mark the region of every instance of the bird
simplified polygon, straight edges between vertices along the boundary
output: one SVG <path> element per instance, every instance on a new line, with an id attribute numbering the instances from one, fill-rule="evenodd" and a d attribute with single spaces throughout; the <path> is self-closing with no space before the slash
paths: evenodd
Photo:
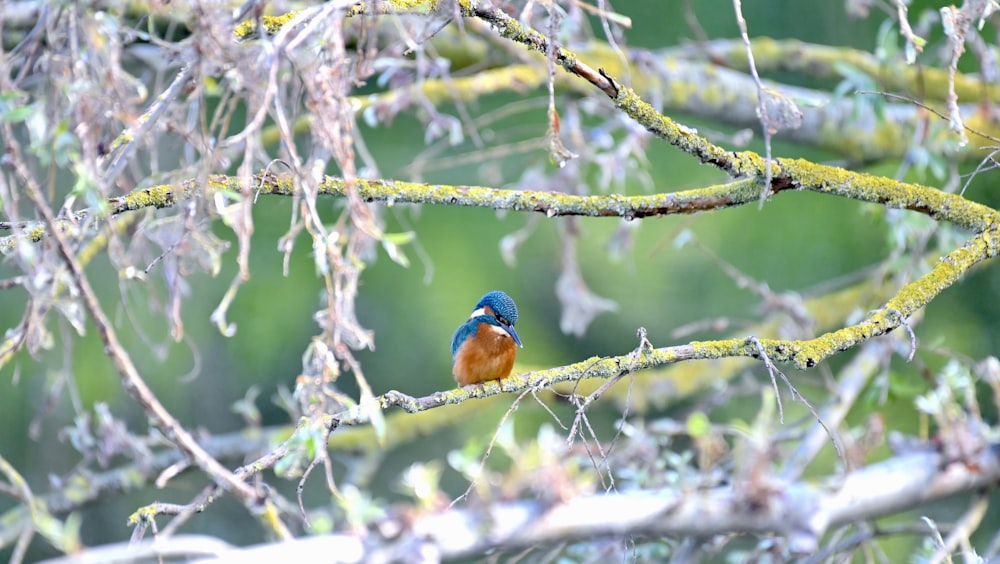
<path id="1" fill-rule="evenodd" d="M 513 299 L 503 291 L 495 290 L 487 293 L 479 300 L 468 320 L 457 329 L 452 338 L 453 375 L 459 386 L 482 383 L 507 377 L 511 372 L 517 352 L 517 347 L 524 347 L 514 327 L 518 317 L 517 307 Z"/>

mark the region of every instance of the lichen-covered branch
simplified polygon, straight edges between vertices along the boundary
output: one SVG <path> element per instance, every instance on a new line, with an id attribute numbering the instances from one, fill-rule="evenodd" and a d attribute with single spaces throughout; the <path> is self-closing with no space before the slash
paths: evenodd
<path id="1" fill-rule="evenodd" d="M 549 217 L 563 216 L 620 217 L 631 219 L 708 211 L 759 202 L 761 182 L 752 178 L 695 189 L 641 196 L 603 195 L 579 196 L 555 192 L 502 190 L 487 187 L 418 183 L 393 180 L 368 180 L 356 179 L 355 183 L 360 197 L 366 201 L 392 205 L 405 203 L 481 207 L 503 210 L 539 212 Z M 774 172 L 773 191 L 777 193 L 802 189 L 918 212 L 972 231 L 982 231 L 1000 222 L 1000 212 L 957 195 L 932 188 L 797 159 L 778 159 Z M 193 178 L 177 184 L 159 185 L 137 190 L 108 200 L 107 212 L 110 216 L 146 208 L 172 207 L 180 199 L 212 194 L 223 189 L 237 192 L 241 189 L 238 177 L 212 174 L 202 187 Z M 697 140 L 681 126 L 660 115 L 636 98 L 636 113 L 654 129 L 677 144 L 690 144 L 693 151 L 706 150 L 706 158 L 717 159 L 738 174 L 764 176 L 764 161 L 753 152 L 729 153 Z M 293 195 L 296 189 L 292 176 L 261 173 L 254 178 L 256 192 L 265 195 Z M 18 240 L 39 241 L 46 235 L 41 223 L 26 223 L 19 226 L 19 234 L 0 239 L 0 252 L 9 252 Z M 343 197 L 347 186 L 341 178 L 329 177 L 318 187 L 321 195 Z M 89 211 L 78 212 L 79 219 L 91 216 Z"/>
<path id="2" fill-rule="evenodd" d="M 340 427 L 330 436 L 329 447 L 336 452 L 368 452 L 375 448 L 387 451 L 436 432 L 508 400 L 505 396 L 498 394 L 452 405 L 445 409 L 430 409 L 417 413 L 398 411 L 385 415 L 385 442 L 379 443 L 372 427 L 346 416 L 336 422 Z M 183 454 L 172 449 L 156 453 L 153 457 L 104 471 L 85 471 L 63 478 L 61 486 L 35 498 L 46 512 L 61 516 L 88 506 L 92 503 L 145 488 L 164 470 L 183 461 Z M 728 379 L 747 369 L 751 359 L 730 358 L 711 363 L 677 363 L 633 374 L 635 379 L 630 385 L 612 388 L 604 397 L 623 401 L 627 389 L 633 389 L 630 410 L 643 413 L 650 405 L 662 408 L 669 402 L 681 400 L 719 380 Z M 200 445 L 213 457 L 220 460 L 245 460 L 287 440 L 295 430 L 287 425 L 204 437 Z M 874 288 L 867 281 L 837 292 L 806 300 L 803 306 L 820 330 L 833 326 L 848 311 L 868 299 L 881 301 L 887 288 Z M 12 543 L 31 522 L 25 506 L 18 506 L 0 514 L 0 547 Z M 417 401 L 397 392 L 382 397 L 383 404 L 387 409 L 391 404 Z M 749 328 L 753 334 L 774 334 L 777 330 L 770 321 Z M 592 392 L 591 380 L 571 382 L 572 390 L 581 395 Z M 654 389 L 662 390 L 666 383 L 672 390 L 670 394 L 654 393 Z M 569 386 L 562 391 L 557 383 L 553 388 L 569 394 Z"/>
<path id="3" fill-rule="evenodd" d="M 911 95 L 914 99 L 944 101 L 948 95 L 948 70 L 921 65 L 902 65 L 899 60 L 891 62 L 872 53 L 847 47 L 810 43 L 795 39 L 777 39 L 766 37 L 754 37 L 752 41 L 755 62 L 759 70 L 790 72 L 798 72 L 810 77 L 829 79 L 841 78 L 844 66 L 864 73 L 879 83 L 885 91 Z M 747 69 L 747 61 L 742 41 L 727 39 L 717 39 L 707 42 L 665 50 L 664 55 L 681 56 L 692 59 L 709 59 L 734 69 Z M 955 91 L 962 100 L 986 99 L 1000 103 L 1000 85 L 983 80 L 979 75 L 958 75 L 955 84 Z"/>
<path id="4" fill-rule="evenodd" d="M 540 390 L 556 384 L 593 378 L 607 379 L 638 371 L 690 360 L 718 360 L 736 357 L 760 358 L 760 353 L 753 338 L 735 338 L 715 341 L 698 341 L 683 345 L 657 348 L 647 352 L 610 357 L 593 357 L 570 365 L 514 375 L 502 380 L 438 393 L 418 398 L 393 391 L 377 398 L 380 408 L 399 407 L 411 413 L 505 393 L 517 393 L 534 389 Z M 833 355 L 896 329 L 972 267 L 985 259 L 996 256 L 1000 239 L 994 227 L 941 259 L 929 273 L 905 286 L 881 308 L 859 323 L 830 332 L 813 339 L 803 340 L 757 339 L 771 361 L 790 363 L 800 369 L 812 368 Z M 343 413 L 328 416 L 330 426 L 365 423 L 367 419 L 368 406 L 357 406 Z"/>
<path id="5" fill-rule="evenodd" d="M 661 51 L 632 48 L 626 61 L 607 43 L 593 39 L 574 53 L 555 46 L 555 61 L 570 73 L 579 76 L 612 98 L 616 95 L 614 76 L 630 76 L 630 87 L 644 97 L 655 96 L 665 108 L 744 128 L 758 125 L 756 91 L 751 78 L 742 71 L 747 62 L 743 43 L 721 40 Z M 913 104 L 886 103 L 873 97 L 859 117 L 859 99 L 843 99 L 829 92 L 768 82 L 768 86 L 788 99 L 803 101 L 801 127 L 784 129 L 778 139 L 827 148 L 854 160 L 868 161 L 904 156 L 914 130 L 924 118 L 922 109 Z M 905 93 L 916 99 L 945 100 L 948 96 L 948 71 L 934 67 L 906 65 L 903 61 L 886 61 L 871 54 L 841 46 L 816 45 L 800 41 L 755 38 L 752 47 L 762 69 L 799 72 L 807 76 L 838 78 L 846 66 L 866 75 L 884 91 Z M 429 100 L 462 99 L 492 91 L 532 88 L 549 75 L 544 63 L 481 70 L 475 76 L 424 80 L 412 87 L 353 98 L 359 112 L 372 105 L 391 109 L 395 100 L 425 95 Z M 991 137 L 970 136 L 971 143 L 960 146 L 938 133 L 924 141 L 965 160 L 982 160 L 983 149 L 994 145 L 1000 130 L 988 107 L 973 101 L 998 99 L 1000 90 L 976 75 L 957 75 L 954 81 L 958 99 L 968 102 L 963 108 L 963 119 L 968 126 Z M 461 3 L 460 15 L 488 23 L 505 39 L 527 46 L 533 53 L 546 54 L 547 38 L 497 8 Z M 359 2 L 343 13 L 346 17 L 409 14 L 426 16 L 441 15 L 443 4 L 436 0 Z M 273 34 L 294 17 L 295 13 L 261 17 L 261 25 Z M 237 27 L 236 37 L 248 38 L 256 28 L 256 22 L 247 19 Z M 308 116 L 296 122 L 296 131 L 304 131 L 309 125 Z M 467 35 L 450 38 L 449 42 L 476 43 Z M 571 81 L 560 80 L 564 88 L 580 91 Z M 510 80 L 508 69 L 518 68 L 518 80 Z M 269 141 L 276 139 L 273 131 L 264 136 Z"/>
<path id="6" fill-rule="evenodd" d="M 693 130 L 675 122 L 655 109 L 631 89 L 621 85 L 603 69 L 596 70 L 578 59 L 576 55 L 559 46 L 550 46 L 547 38 L 535 30 L 525 27 L 504 12 L 495 8 L 473 9 L 467 11 L 470 16 L 481 18 L 495 28 L 502 37 L 524 45 L 531 50 L 547 54 L 550 47 L 555 58 L 567 71 L 589 82 L 612 99 L 617 107 L 657 136 L 707 164 L 712 164 L 734 175 L 753 175 L 778 180 L 767 167 L 766 161 L 754 153 L 731 153 L 711 143 Z M 989 126 L 994 121 L 987 110 L 982 112 Z M 988 138 L 979 140 L 977 146 L 994 141 Z M 868 132 L 866 138 L 873 135 Z M 731 104 L 732 99 L 725 102 Z"/>

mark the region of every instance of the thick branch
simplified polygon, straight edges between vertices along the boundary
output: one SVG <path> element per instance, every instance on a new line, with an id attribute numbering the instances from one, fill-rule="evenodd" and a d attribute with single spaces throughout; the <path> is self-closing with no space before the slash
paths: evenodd
<path id="1" fill-rule="evenodd" d="M 753 152 L 729 152 L 698 135 L 696 131 L 679 124 L 661 113 L 635 93 L 632 89 L 621 86 L 602 69 L 595 72 L 592 68 L 578 60 L 575 55 L 559 46 L 550 45 L 549 40 L 542 34 L 528 27 L 522 27 L 518 22 L 502 11 L 494 8 L 471 8 L 466 14 L 486 20 L 503 37 L 522 44 L 532 50 L 544 53 L 552 52 L 557 61 L 569 72 L 586 80 L 610 97 L 617 107 L 658 137 L 697 158 L 703 163 L 713 165 L 734 176 L 751 176 L 770 179 L 772 183 L 771 189 L 776 193 L 782 187 L 804 188 L 822 191 L 826 178 L 819 179 L 794 174 L 793 170 L 786 169 L 779 175 L 767 161 Z M 991 219 L 986 224 L 974 229 L 979 230 L 997 220 Z M 901 206 L 912 210 L 920 207 Z"/>
<path id="2" fill-rule="evenodd" d="M 689 344 L 655 349 L 640 355 L 631 354 L 612 357 L 594 357 L 571 365 L 511 376 L 502 380 L 470 386 L 417 398 L 393 390 L 376 399 L 381 408 L 398 407 L 412 413 L 478 398 L 483 398 L 502 393 L 517 393 L 532 389 L 542 389 L 555 384 L 589 378 L 608 379 L 632 372 L 689 360 L 704 360 L 743 357 L 759 358 L 758 342 L 772 361 L 793 363 L 799 369 L 811 368 L 833 355 L 849 349 L 874 337 L 884 335 L 903 324 L 907 318 L 928 303 L 975 264 L 996 255 L 1000 242 L 995 228 L 973 238 L 957 250 L 942 258 L 931 272 L 906 286 L 883 307 L 859 323 L 807 340 L 754 339 L 750 338 L 693 342 Z M 357 406 L 345 412 L 329 417 L 331 426 L 363 423 L 368 421 L 368 406 Z"/>
<path id="3" fill-rule="evenodd" d="M 829 79 L 841 79 L 844 65 L 861 72 L 878 82 L 882 90 L 908 95 L 919 100 L 944 101 L 948 96 L 948 70 L 921 65 L 907 65 L 900 54 L 895 60 L 887 60 L 870 52 L 843 46 L 835 46 L 810 43 L 795 39 L 775 39 L 767 37 L 755 37 L 752 41 L 755 62 L 759 70 L 802 73 L 807 76 Z M 729 39 L 717 39 L 712 41 L 665 50 L 664 54 L 670 56 L 680 55 L 689 58 L 706 58 L 731 68 L 742 70 L 747 68 L 747 59 L 741 41 Z M 956 77 L 955 91 L 961 100 L 985 99 L 1000 103 L 1000 85 L 984 80 L 982 76 L 962 74 Z"/>
<path id="4" fill-rule="evenodd" d="M 337 547 L 353 561 L 394 561 L 408 559 L 417 551 L 434 554 L 445 560 L 481 556 L 491 551 L 507 551 L 542 545 L 623 537 L 701 537 L 745 533 L 784 535 L 793 554 L 815 553 L 824 532 L 833 527 L 881 518 L 914 508 L 942 498 L 1000 483 L 1000 447 L 992 446 L 962 461 L 947 460 L 941 453 L 929 449 L 906 453 L 852 473 L 831 488 L 820 488 L 801 482 L 785 482 L 775 479 L 756 486 L 741 482 L 708 490 L 663 489 L 578 497 L 551 506 L 539 500 L 490 504 L 476 509 L 452 509 L 430 514 L 389 516 L 377 530 L 394 532 L 391 539 L 373 531 L 362 548 L 350 535 L 310 537 L 289 543 L 244 548 L 216 554 L 255 560 L 274 554 L 277 547 L 285 555 L 323 546 Z M 105 547 L 78 556 L 98 556 L 121 548 Z"/>
<path id="5" fill-rule="evenodd" d="M 642 196 L 603 195 L 577 196 L 555 192 L 506 190 L 477 186 L 428 184 L 391 180 L 355 180 L 356 189 L 363 200 L 391 205 L 402 203 L 467 206 L 543 213 L 549 217 L 569 215 L 634 219 L 715 210 L 759 202 L 762 182 L 752 178 L 696 189 Z M 812 163 L 798 159 L 779 159 L 773 169 L 773 192 L 804 189 L 916 212 L 978 232 L 1000 222 L 1000 213 L 990 207 L 929 187 Z M 172 207 L 180 200 L 200 195 L 209 196 L 219 190 L 242 190 L 238 177 L 213 174 L 204 187 L 192 178 L 176 184 L 157 185 L 108 200 L 107 213 L 112 216 L 139 209 Z M 0 229 L 18 229 L 18 234 L 0 239 L 0 253 L 9 253 L 19 240 L 40 241 L 46 236 L 45 225 L 37 222 L 0 222 Z M 255 177 L 255 191 L 261 194 L 292 195 L 296 190 L 292 176 L 261 173 Z M 658 114 L 636 97 L 633 102 L 645 107 L 635 111 L 655 121 L 647 126 L 672 137 L 689 135 L 683 127 Z M 729 153 L 727 158 L 734 157 L 733 166 L 755 176 L 763 177 L 764 161 L 754 153 Z M 341 179 L 329 176 L 318 189 L 321 195 L 344 197 L 347 184 Z M 69 228 L 94 214 L 87 210 L 80 210 L 73 221 L 57 220 L 59 228 Z"/>
<path id="6" fill-rule="evenodd" d="M 409 535 L 435 544 L 447 559 L 481 554 L 493 547 L 514 548 L 572 540 L 591 540 L 598 537 L 631 535 L 704 537 L 736 533 L 774 533 L 787 535 L 792 552 L 808 553 L 817 550 L 819 540 L 829 527 L 869 520 L 907 510 L 937 499 L 1000 482 L 1000 460 L 997 448 L 985 450 L 967 461 L 949 461 L 936 451 L 922 451 L 903 455 L 852 473 L 834 491 L 825 491 L 803 483 L 769 483 L 764 491 L 749 491 L 746 483 L 690 493 L 682 490 L 644 491 L 576 498 L 549 508 L 537 501 L 494 506 L 485 511 L 467 510 L 448 511 L 416 521 Z"/>

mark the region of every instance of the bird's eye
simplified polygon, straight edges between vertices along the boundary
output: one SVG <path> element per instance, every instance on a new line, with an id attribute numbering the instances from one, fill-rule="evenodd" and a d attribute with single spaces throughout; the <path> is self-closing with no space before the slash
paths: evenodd
<path id="1" fill-rule="evenodd" d="M 503 325 L 505 325 L 509 326 L 510 322 L 504 317 L 500 315 L 496 315 L 496 319 Z"/>

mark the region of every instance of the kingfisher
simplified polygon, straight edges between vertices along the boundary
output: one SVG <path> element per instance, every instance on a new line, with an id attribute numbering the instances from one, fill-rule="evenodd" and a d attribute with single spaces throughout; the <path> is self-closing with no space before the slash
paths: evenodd
<path id="1" fill-rule="evenodd" d="M 518 347 L 523 347 L 514 327 L 517 321 L 518 314 L 517 307 L 513 299 L 503 291 L 495 290 L 485 294 L 476 305 L 469 319 L 455 331 L 452 341 L 453 365 L 453 375 L 457 383 L 461 386 L 505 378 L 511 373 Z"/>

